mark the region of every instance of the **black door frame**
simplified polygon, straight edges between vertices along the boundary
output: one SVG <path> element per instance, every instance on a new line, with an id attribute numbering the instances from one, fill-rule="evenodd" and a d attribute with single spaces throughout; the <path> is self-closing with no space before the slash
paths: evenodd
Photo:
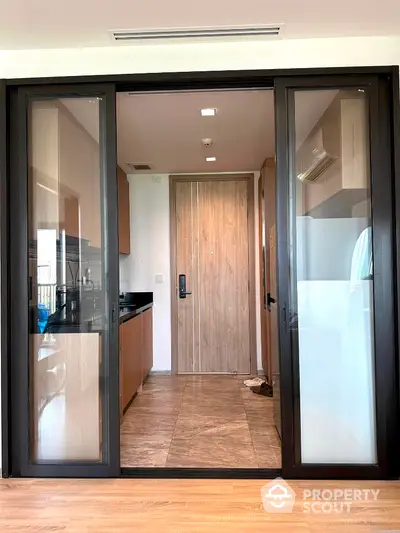
<path id="1" fill-rule="evenodd" d="M 1 392 L 1 422 L 2 472 L 3 476 L 7 476 L 9 472 L 11 445 L 10 426 L 11 422 L 10 377 L 9 328 L 8 310 L 10 301 L 8 280 L 9 252 L 9 191 L 8 168 L 8 147 L 7 122 L 8 118 L 7 105 L 7 89 L 5 80 L 0 80 L 0 254 L 0 291 L 1 321 L 0 326 Z"/>
<path id="2" fill-rule="evenodd" d="M 400 156 L 399 147 L 400 131 L 399 120 L 400 116 L 399 103 L 399 66 L 382 66 L 384 67 L 324 68 L 272 70 L 190 72 L 171 73 L 83 76 L 0 80 L 0 211 L 0 231 L 2 255 L 0 259 L 1 275 L 1 343 L 2 427 L 2 466 L 3 476 L 7 477 L 11 472 L 11 392 L 10 369 L 11 364 L 10 341 L 10 321 L 5 311 L 10 308 L 9 280 L 8 276 L 11 233 L 9 214 L 8 190 L 10 175 L 8 136 L 9 132 L 8 111 L 12 103 L 12 92 L 16 87 L 29 86 L 35 87 L 70 84 L 99 84 L 110 83 L 115 84 L 116 91 L 144 92 L 194 90 L 272 88 L 282 77 L 339 76 L 369 75 L 378 77 L 390 87 L 388 92 L 390 111 L 390 134 L 392 189 L 397 193 L 394 195 L 395 207 L 394 229 L 398 247 L 393 241 L 393 250 L 397 265 L 400 261 Z M 257 469 L 242 470 L 232 469 L 141 469 L 129 472 L 136 477 L 169 477 L 260 478 L 275 477 L 280 472 Z M 400 331 L 400 302 L 397 296 L 397 288 L 400 284 L 400 269 L 396 269 L 395 274 L 394 285 L 397 307 L 395 311 L 396 322 L 396 355 Z M 396 368 L 397 389 L 395 413 L 399 414 L 399 402 L 400 380 Z M 358 467 L 354 467 L 344 475 L 351 478 L 363 477 L 360 473 Z M 288 461 L 288 455 L 283 452 L 284 469 L 289 472 L 294 463 Z M 387 475 L 395 478 L 400 472 L 398 463 Z M 320 471 L 316 476 L 341 477 Z M 398 436 L 398 416 L 396 422 L 396 433 Z M 392 444 L 392 448 L 396 446 L 397 440 Z M 80 474 L 67 473 L 72 476 Z M 296 473 L 292 471 L 294 478 Z M 314 477 L 310 471 L 310 477 Z"/>
<path id="3" fill-rule="evenodd" d="M 17 129 L 10 132 L 10 170 L 14 180 L 9 184 L 10 196 L 10 221 L 12 232 L 9 247 L 12 267 L 10 271 L 11 305 L 9 353 L 14 354 L 10 361 L 11 381 L 11 402 L 14 407 L 11 427 L 13 472 L 24 476 L 57 477 L 115 477 L 119 472 L 119 376 L 118 326 L 119 284 L 117 209 L 115 89 L 113 84 L 80 84 L 76 85 L 21 87 L 12 95 L 12 105 L 16 107 L 14 124 Z M 31 463 L 29 448 L 30 408 L 29 361 L 28 334 L 29 330 L 28 295 L 28 215 L 26 207 L 28 203 L 28 116 L 29 102 L 33 100 L 75 97 L 99 97 L 100 139 L 100 153 L 101 183 L 101 212 L 103 252 L 108 274 L 104 274 L 103 283 L 108 298 L 107 305 L 108 325 L 102 340 L 102 361 L 100 377 L 100 392 L 102 396 L 102 444 L 103 460 L 98 463 L 79 461 L 68 463 L 56 460 L 51 464 Z M 23 302 L 20 306 L 13 302 Z M 12 234 L 19 236 L 12 239 Z"/>

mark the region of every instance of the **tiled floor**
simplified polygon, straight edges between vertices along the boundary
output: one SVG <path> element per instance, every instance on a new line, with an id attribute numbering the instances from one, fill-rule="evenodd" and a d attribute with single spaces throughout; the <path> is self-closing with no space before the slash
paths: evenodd
<path id="1" fill-rule="evenodd" d="M 235 377 L 227 376 L 150 376 L 148 380 L 125 414 L 121 429 L 121 467 L 188 467 L 281 468 L 280 441 L 273 423 L 272 398 L 255 394 L 243 385 L 243 380 Z"/>

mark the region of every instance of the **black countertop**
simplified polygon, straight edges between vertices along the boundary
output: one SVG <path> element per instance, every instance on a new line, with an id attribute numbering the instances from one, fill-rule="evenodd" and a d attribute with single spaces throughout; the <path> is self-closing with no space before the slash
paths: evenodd
<path id="1" fill-rule="evenodd" d="M 132 318 L 139 315 L 153 306 L 153 292 L 129 292 L 121 295 L 119 317 L 120 323 L 123 323 Z"/>
<path id="2" fill-rule="evenodd" d="M 54 315 L 45 328 L 45 333 L 97 333 L 103 333 L 107 326 L 108 322 L 107 318 L 100 314 L 96 317 L 92 317 L 89 319 L 83 319 L 79 322 L 68 322 L 65 320 L 56 320 L 56 315 Z M 129 297 L 129 301 L 120 300 L 119 313 L 119 320 L 120 324 L 125 322 L 149 309 L 153 306 L 153 292 L 133 292 L 131 293 L 126 293 Z M 39 333 L 39 331 L 32 331 L 32 333 Z"/>
<path id="3" fill-rule="evenodd" d="M 119 316 L 120 324 L 121 324 L 139 315 L 148 309 L 149 309 L 153 306 L 153 302 L 151 302 L 139 307 L 120 307 Z"/>
<path id="4" fill-rule="evenodd" d="M 61 321 L 57 323 L 53 323 L 45 329 L 45 333 L 51 333 L 55 334 L 60 333 L 102 333 L 105 329 L 103 317 L 100 317 L 94 320 L 85 321 L 81 323 L 70 323 L 65 321 Z"/>
<path id="5" fill-rule="evenodd" d="M 46 332 L 53 333 L 102 333 L 105 329 L 103 317 L 100 317 L 96 320 L 79 323 L 72 323 L 62 322 L 55 324 L 48 328 Z M 121 324 L 139 315 L 153 306 L 153 302 L 143 303 L 140 307 L 130 306 L 119 307 L 119 322 Z"/>

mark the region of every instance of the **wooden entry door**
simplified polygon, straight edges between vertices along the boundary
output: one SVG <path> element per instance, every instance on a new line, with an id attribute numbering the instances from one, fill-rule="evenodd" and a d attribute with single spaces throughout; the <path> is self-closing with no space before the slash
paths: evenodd
<path id="1" fill-rule="evenodd" d="M 255 325 L 254 284 L 254 176 L 171 177 L 171 237 L 172 275 L 173 371 L 180 373 L 231 373 L 250 374 L 256 362 L 253 329 Z M 185 286 L 180 285 L 179 276 L 185 276 Z"/>

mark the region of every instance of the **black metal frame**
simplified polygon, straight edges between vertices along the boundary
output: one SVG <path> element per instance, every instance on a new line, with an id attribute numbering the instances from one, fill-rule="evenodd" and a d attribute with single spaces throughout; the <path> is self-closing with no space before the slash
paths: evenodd
<path id="1" fill-rule="evenodd" d="M 119 285 L 117 208 L 115 87 L 111 84 L 91 85 L 72 85 L 20 88 L 11 96 L 17 119 L 16 130 L 11 127 L 11 172 L 14 180 L 10 183 L 10 213 L 9 222 L 17 238 L 9 242 L 12 268 L 10 272 L 11 310 L 9 351 L 14 355 L 11 359 L 11 389 L 13 408 L 13 423 L 11 431 L 13 447 L 12 473 L 25 476 L 62 477 L 76 476 L 95 477 L 117 476 L 120 470 L 119 457 L 119 374 L 118 325 Z M 103 276 L 108 302 L 109 329 L 104 332 L 102 340 L 102 360 L 100 380 L 102 400 L 102 447 L 103 461 L 98 463 L 82 462 L 67 464 L 55 461 L 51 464 L 31 463 L 29 457 L 30 397 L 28 343 L 29 320 L 27 304 L 28 298 L 28 212 L 28 144 L 28 107 L 30 100 L 79 96 L 100 97 L 100 137 L 101 175 L 107 178 L 101 182 L 102 236 L 104 256 L 109 275 Z"/>
<path id="2" fill-rule="evenodd" d="M 145 467 L 141 468 L 123 467 L 121 470 L 121 477 L 132 478 L 145 478 L 156 479 L 160 478 L 177 479 L 189 479 L 193 478 L 200 479 L 274 479 L 282 475 L 282 469 L 278 469 L 270 468 L 266 469 L 262 468 L 183 468 L 171 468 L 167 467 L 147 468 Z"/>
<path id="3" fill-rule="evenodd" d="M 394 275 L 396 271 L 394 243 L 394 221 L 392 188 L 395 176 L 395 170 L 392 163 L 391 129 L 390 125 L 389 86 L 387 78 L 364 76 L 347 76 L 291 77 L 278 79 L 276 83 L 277 142 L 277 232 L 279 236 L 278 245 L 278 301 L 282 319 L 279 324 L 280 344 L 281 385 L 285 392 L 281 404 L 283 431 L 284 439 L 283 454 L 284 474 L 289 477 L 360 478 L 373 478 L 382 479 L 398 475 L 393 465 L 393 447 L 398 435 L 397 383 L 396 340 L 395 288 Z M 290 327 L 291 317 L 296 315 L 297 305 L 289 285 L 294 282 L 290 275 L 288 236 L 296 229 L 290 226 L 289 215 L 289 191 L 291 177 L 296 173 L 292 147 L 295 146 L 294 101 L 295 91 L 329 89 L 361 88 L 368 93 L 369 101 L 371 160 L 371 197 L 373 217 L 374 291 L 374 310 L 375 386 L 377 450 L 377 465 L 319 464 L 301 464 L 299 346 L 297 327 Z"/>
<path id="4" fill-rule="evenodd" d="M 396 270 L 394 280 L 394 295 L 397 303 L 395 307 L 396 323 L 396 351 L 397 355 L 396 359 L 397 367 L 396 377 L 397 393 L 395 402 L 397 413 L 400 413 L 400 330 L 400 113 L 399 96 L 400 92 L 399 81 L 399 69 L 395 68 L 393 74 L 388 79 L 388 83 L 391 83 L 391 90 L 389 95 L 390 121 L 392 153 L 392 166 L 394 173 L 394 177 L 391 189 L 393 196 L 393 211 L 395 215 L 395 237 L 393 241 L 393 248 L 395 252 Z M 391 447 L 391 455 L 390 459 L 395 469 L 396 475 L 400 477 L 400 459 L 396 444 Z M 397 427 L 396 443 L 400 442 L 400 427 Z"/>
<path id="5" fill-rule="evenodd" d="M 128 91 L 137 92 L 154 92 L 179 91 L 239 89 L 270 88 L 274 87 L 275 80 L 284 77 L 300 76 L 367 75 L 381 75 L 392 79 L 398 75 L 398 66 L 365 66 L 361 67 L 341 67 L 286 69 L 211 71 L 150 73 L 140 74 L 120 74 L 75 76 L 40 78 L 10 79 L 6 80 L 6 85 L 10 87 L 55 85 L 85 83 L 114 83 L 118 92 Z"/>
<path id="6" fill-rule="evenodd" d="M 3 476 L 15 471 L 15 455 L 11 458 L 11 438 L 12 427 L 11 410 L 11 393 L 14 388 L 11 383 L 10 374 L 11 357 L 10 342 L 11 324 L 15 322 L 15 302 L 11 322 L 4 310 L 9 310 L 12 303 L 9 292 L 8 268 L 17 266 L 14 253 L 10 250 L 11 240 L 9 236 L 11 225 L 10 216 L 19 200 L 15 197 L 12 204 L 7 201 L 12 150 L 7 144 L 16 126 L 10 123 L 6 129 L 5 109 L 13 109 L 16 103 L 12 93 L 18 87 L 49 87 L 67 84 L 86 84 L 89 88 L 97 84 L 113 84 L 116 91 L 149 92 L 166 91 L 272 88 L 279 85 L 283 77 L 293 79 L 296 75 L 304 80 L 312 76 L 330 78 L 334 76 L 346 76 L 347 83 L 352 76 L 356 84 L 356 76 L 379 76 L 381 84 L 391 85 L 386 94 L 390 111 L 389 122 L 390 132 L 383 128 L 389 136 L 393 179 L 392 188 L 397 193 L 392 197 L 395 204 L 396 241 L 393 241 L 393 252 L 400 263 L 400 160 L 399 141 L 400 137 L 399 122 L 399 72 L 397 66 L 367 67 L 267 70 L 166 73 L 19 79 L 0 81 L 0 156 L 1 262 L 1 347 L 2 371 L 1 375 L 2 393 L 2 454 Z M 376 469 L 369 472 L 359 466 L 331 467 L 327 465 L 308 466 L 300 473 L 294 463 L 294 448 L 295 436 L 293 420 L 283 415 L 285 438 L 283 446 L 283 470 L 285 475 L 295 477 L 299 475 L 318 478 L 360 478 L 378 477 Z M 282 470 L 230 469 L 170 469 L 132 468 L 121 470 L 121 476 L 136 477 L 262 478 L 278 476 Z M 398 369 L 396 367 L 396 397 L 394 403 L 397 418 L 394 422 L 397 438 L 387 443 L 389 460 L 394 464 L 393 456 L 397 458 L 398 428 L 400 395 L 400 383 Z M 291 374 L 291 365 L 282 375 L 282 386 L 285 390 L 282 405 L 286 413 L 293 397 Z M 400 301 L 396 293 L 400 285 L 400 269 L 396 269 L 393 289 L 397 299 L 396 316 L 396 351 L 400 334 Z M 280 349 L 290 354 L 287 331 L 284 319 L 285 308 L 281 306 L 281 332 Z M 286 208 L 279 202 L 276 209 L 279 228 L 286 227 Z M 276 107 L 276 119 L 280 122 L 285 119 L 287 101 L 285 96 Z M 282 252 L 286 245 L 287 235 L 278 235 L 278 259 L 281 270 Z M 277 144 L 283 146 L 287 141 L 287 133 L 283 127 L 277 130 Z M 68 467 L 67 476 L 86 475 L 82 470 Z M 397 459 L 395 471 L 387 472 L 388 477 L 400 475 L 400 460 Z M 110 427 L 119 440 L 119 431 L 115 431 L 120 419 L 116 419 Z M 109 216 L 116 221 L 116 205 L 110 211 Z M 283 184 L 278 180 L 277 193 L 281 198 Z M 12 225 L 12 234 L 18 234 L 18 221 Z M 115 124 L 108 120 L 107 127 L 115 131 Z M 282 165 L 282 152 L 278 157 L 278 165 Z M 113 389 L 119 385 L 114 377 Z M 47 475 L 60 476 L 56 471 Z M 114 280 L 118 283 L 118 270 Z"/>
<path id="7" fill-rule="evenodd" d="M 11 406 L 10 397 L 10 374 L 9 367 L 10 363 L 9 352 L 9 329 L 8 312 L 9 298 L 8 287 L 9 245 L 8 223 L 9 203 L 7 170 L 8 168 L 8 162 L 7 109 L 6 84 L 5 80 L 0 80 L 0 245 L 1 249 L 0 280 L 1 296 L 0 294 L 1 316 L 0 344 L 1 354 L 1 413 L 2 473 L 3 477 L 8 477 L 10 462 L 10 424 L 11 420 L 10 411 Z"/>

